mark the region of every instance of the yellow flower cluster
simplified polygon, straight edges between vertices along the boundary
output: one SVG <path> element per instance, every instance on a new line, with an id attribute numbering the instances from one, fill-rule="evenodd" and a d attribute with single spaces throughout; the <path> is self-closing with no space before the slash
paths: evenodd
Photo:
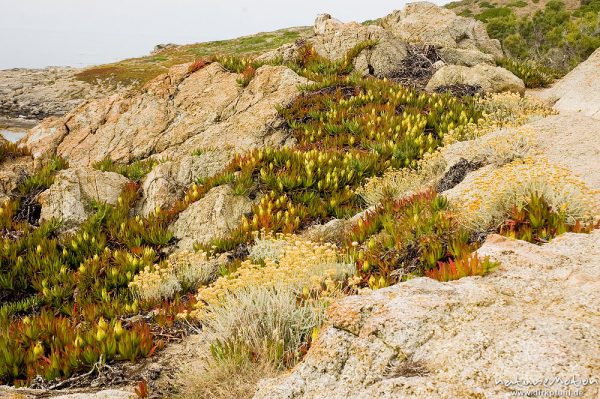
<path id="1" fill-rule="evenodd" d="M 129 287 L 135 295 L 143 301 L 148 301 L 153 302 L 158 300 L 171 298 L 184 287 L 196 287 L 201 284 L 205 284 L 213 279 L 217 268 L 217 261 L 209 259 L 206 253 L 201 251 L 199 252 L 182 251 L 172 255 L 168 261 L 153 265 L 153 267 L 147 266 L 134 277 L 133 281 L 129 283 Z"/>
<path id="2" fill-rule="evenodd" d="M 436 180 L 441 177 L 446 167 L 446 162 L 440 151 L 430 154 L 425 154 L 424 158 L 418 161 L 416 169 L 405 168 L 388 170 L 380 177 L 375 177 L 368 179 L 364 185 L 356 190 L 356 194 L 364 200 L 368 206 L 375 206 L 381 202 L 387 194 L 395 198 L 401 198 L 422 190 L 435 183 Z"/>
<path id="3" fill-rule="evenodd" d="M 457 159 L 464 158 L 476 162 L 501 166 L 517 159 L 522 159 L 529 155 L 537 154 L 541 154 L 537 148 L 536 132 L 532 129 L 527 127 L 515 128 L 502 129 L 479 138 L 456 144 L 442 151 L 451 164 L 453 159 Z"/>
<path id="4" fill-rule="evenodd" d="M 590 221 L 600 214 L 600 190 L 592 190 L 570 170 L 562 166 L 551 163 L 547 159 L 539 157 L 527 157 L 520 160 L 516 160 L 499 168 L 486 167 L 478 172 L 467 185 L 469 189 L 451 193 L 449 198 L 453 205 L 462 216 L 462 220 L 471 227 L 481 229 L 486 229 L 497 225 L 502 222 L 508 211 L 515 205 L 525 205 L 531 193 L 536 193 L 544 198 L 553 209 L 565 212 L 568 224 L 577 221 Z"/>
<path id="5" fill-rule="evenodd" d="M 163 299 L 168 299 L 174 296 L 176 292 L 180 291 L 181 287 L 173 270 L 173 266 L 167 262 L 156 264 L 153 267 L 147 266 L 134 277 L 133 281 L 129 283 L 130 290 L 142 301 L 154 302 Z"/>
<path id="6" fill-rule="evenodd" d="M 555 113 L 556 112 L 539 100 L 528 97 L 522 97 L 516 93 L 506 93 L 490 94 L 477 100 L 477 105 L 483 110 L 484 116 L 476 123 L 468 124 L 466 128 L 459 130 L 452 131 L 444 137 L 444 144 L 447 145 L 461 141 L 474 139 L 504 127 L 516 127 L 521 126 L 535 119 L 544 117 Z"/>
<path id="7" fill-rule="evenodd" d="M 284 252 L 278 263 L 268 258 L 264 259 L 264 265 L 254 263 L 250 260 L 242 262 L 236 271 L 226 276 L 220 277 L 211 285 L 200 288 L 197 295 L 198 303 L 196 310 L 191 313 L 192 317 L 202 318 L 207 305 L 220 303 L 227 295 L 249 287 L 269 287 L 277 285 L 287 285 L 297 287 L 299 292 L 307 296 L 315 294 L 322 298 L 336 295 L 339 290 L 340 282 L 355 271 L 355 267 L 353 263 L 343 261 L 341 254 L 335 245 L 330 243 L 320 244 L 292 235 L 287 235 L 282 238 L 286 243 Z"/>

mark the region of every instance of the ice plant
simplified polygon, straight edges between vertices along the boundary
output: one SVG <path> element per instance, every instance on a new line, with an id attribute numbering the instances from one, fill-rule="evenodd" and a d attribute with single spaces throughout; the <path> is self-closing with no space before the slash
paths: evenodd
<path id="1" fill-rule="evenodd" d="M 498 265 L 487 258 L 481 259 L 475 253 L 461 258 L 451 259 L 446 262 L 438 262 L 438 266 L 426 271 L 425 275 L 430 278 L 443 282 L 451 281 L 470 276 L 483 276 L 494 270 Z"/>

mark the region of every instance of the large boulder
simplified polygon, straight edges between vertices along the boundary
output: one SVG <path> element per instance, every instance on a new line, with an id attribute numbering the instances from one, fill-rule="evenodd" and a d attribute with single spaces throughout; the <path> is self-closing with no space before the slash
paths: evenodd
<path id="1" fill-rule="evenodd" d="M 407 56 L 406 44 L 396 38 L 380 26 L 372 25 L 366 26 L 355 22 L 345 23 L 333 18 L 328 14 L 321 14 L 316 18 L 314 26 L 314 36 L 296 43 L 284 45 L 277 49 L 262 55 L 258 60 L 268 60 L 280 58 L 287 62 L 293 61 L 298 55 L 298 50 L 305 44 L 311 45 L 319 55 L 329 60 L 339 62 L 356 46 L 367 41 L 373 41 L 377 44 L 372 48 L 363 49 L 353 61 L 354 70 L 364 75 L 372 75 L 383 77 L 391 75 L 399 69 L 401 63 Z"/>
<path id="2" fill-rule="evenodd" d="M 597 316 L 600 312 L 600 230 L 589 234 L 566 234 L 543 246 L 492 235 L 478 252 L 502 263 L 499 269 L 486 277 L 471 277 L 444 284 L 427 278 L 419 278 L 367 294 L 343 299 L 329 309 L 327 323 L 301 364 L 285 376 L 262 381 L 254 399 L 379 398 L 506 398 L 520 391 L 534 392 L 540 389 L 580 390 L 583 398 L 597 398 L 600 393 L 598 383 L 582 385 L 583 380 L 594 381 L 600 373 L 600 320 Z M 575 379 L 580 383 L 568 387 L 554 378 Z M 543 386 L 546 377 L 552 386 Z"/>
<path id="3" fill-rule="evenodd" d="M 332 18 L 327 14 L 317 16 L 315 23 L 315 36 L 308 40 L 318 54 L 332 61 L 342 61 L 349 51 L 362 42 L 373 41 L 377 43 L 373 49 L 364 49 L 354 60 L 354 70 L 364 75 L 374 75 L 380 77 L 388 76 L 397 71 L 401 63 L 407 56 L 406 45 L 381 27 L 374 25 L 365 26 L 355 22 L 344 23 Z"/>
<path id="4" fill-rule="evenodd" d="M 253 203 L 253 201 L 246 197 L 234 194 L 232 188 L 228 185 L 224 185 L 212 189 L 200 200 L 192 204 L 184 211 L 180 214 L 178 219 L 173 223 L 172 228 L 175 238 L 179 239 L 178 246 L 180 249 L 189 250 L 193 249 L 194 243 L 206 243 L 210 240 L 224 235 L 239 225 L 242 215 L 250 211 Z"/>
<path id="5" fill-rule="evenodd" d="M 448 47 L 446 48 L 440 48 L 438 51 L 440 57 L 446 64 L 453 65 L 474 66 L 478 64 L 488 64 L 492 65 L 496 63 L 493 55 L 481 52 L 482 51 Z"/>
<path id="6" fill-rule="evenodd" d="M 502 58 L 503 54 L 499 40 L 490 39 L 485 26 L 482 22 L 469 18 L 458 16 L 450 10 L 428 2 L 415 2 L 407 4 L 402 10 L 395 11 L 383 18 L 381 25 L 395 36 L 408 43 L 430 45 L 441 48 L 455 48 L 465 50 L 477 51 L 498 58 Z"/>
<path id="7" fill-rule="evenodd" d="M 151 213 L 157 208 L 166 208 L 173 204 L 185 191 L 194 182 L 201 178 L 209 178 L 214 176 L 227 166 L 232 158 L 232 154 L 225 150 L 208 150 L 199 155 L 191 155 L 182 157 L 179 161 L 167 161 L 156 166 L 152 170 L 145 178 L 142 185 L 143 194 L 140 203 L 140 212 L 144 217 Z"/>
<path id="8" fill-rule="evenodd" d="M 247 87 L 241 87 L 237 81 L 241 75 L 227 71 L 219 63 L 213 63 L 195 72 L 188 72 L 189 65 L 176 66 L 147 84 L 140 92 L 113 95 L 104 99 L 87 103 L 64 117 L 47 120 L 30 131 L 20 143 L 29 147 L 36 158 L 55 154 L 64 157 L 74 166 L 87 166 L 107 158 L 124 163 L 149 157 L 178 159 L 198 149 L 229 147 L 233 150 L 238 151 L 270 145 L 282 145 L 288 137 L 275 106 L 285 106 L 299 94 L 298 85 L 308 82 L 286 67 L 265 66 L 258 69 L 255 76 Z"/>
<path id="9" fill-rule="evenodd" d="M 130 181 L 119 174 L 111 172 L 103 172 L 89 168 L 79 167 L 60 171 L 55 177 L 54 182 L 50 188 L 39 195 L 39 202 L 42 208 L 40 220 L 58 219 L 62 222 L 62 229 L 69 229 L 77 226 L 87 219 L 93 212 L 93 205 L 98 202 L 116 205 L 124 187 Z"/>
<path id="10" fill-rule="evenodd" d="M 553 103 L 555 109 L 561 112 L 576 112 L 596 119 L 600 119 L 600 49 L 597 49 L 588 59 L 579 65 L 563 78 L 551 87 L 536 94 L 543 99 Z"/>
<path id="11" fill-rule="evenodd" d="M 379 24 L 364 25 L 355 22 L 345 23 L 333 18 L 328 14 L 322 14 L 317 17 L 314 24 L 314 36 L 293 44 L 287 44 L 260 57 L 261 60 L 280 58 L 286 61 L 292 61 L 298 54 L 298 49 L 306 43 L 312 46 L 318 54 L 332 61 L 341 61 L 354 46 L 366 41 L 376 41 L 376 46 L 365 49 L 354 59 L 354 70 L 364 75 L 374 75 L 378 77 L 394 76 L 403 71 L 403 63 L 409 55 L 408 45 L 424 46 L 429 45 L 436 48 L 440 57 L 445 63 L 468 66 L 472 66 L 483 63 L 494 65 L 496 60 L 504 57 L 499 41 L 489 37 L 484 24 L 473 19 L 458 16 L 449 10 L 431 3 L 420 2 L 407 4 L 403 10 L 394 12 L 383 18 Z"/>
<path id="12" fill-rule="evenodd" d="M 429 81 L 426 87 L 426 91 L 434 91 L 441 88 L 459 84 L 464 85 L 480 86 L 483 92 L 488 93 L 511 92 L 522 94 L 525 92 L 525 86 L 522 80 L 504 68 L 486 64 L 478 64 L 472 67 L 456 65 L 447 65 L 436 71 Z"/>

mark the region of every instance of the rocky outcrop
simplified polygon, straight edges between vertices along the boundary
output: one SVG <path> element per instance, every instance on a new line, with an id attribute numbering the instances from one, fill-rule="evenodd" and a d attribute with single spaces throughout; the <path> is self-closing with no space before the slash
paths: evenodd
<path id="1" fill-rule="evenodd" d="M 228 184 L 211 189 L 204 198 L 192 204 L 184 211 L 179 216 L 178 220 L 173 223 L 172 228 L 175 238 L 179 240 L 178 245 L 179 249 L 191 250 L 196 242 L 201 243 L 205 243 L 213 239 L 224 235 L 230 231 L 238 225 L 242 216 L 250 211 L 253 201 L 244 196 L 234 195 L 232 188 Z"/>
<path id="2" fill-rule="evenodd" d="M 297 55 L 298 48 L 305 43 L 310 44 L 318 54 L 333 61 L 340 61 L 357 44 L 370 40 L 377 42 L 373 49 L 363 50 L 354 61 L 354 69 L 364 75 L 370 74 L 381 77 L 394 75 L 401 70 L 401 66 L 407 55 L 406 45 L 430 45 L 435 47 L 446 64 L 472 66 L 483 63 L 492 64 L 503 55 L 499 41 L 489 38 L 484 24 L 476 20 L 455 15 L 452 11 L 427 2 L 409 3 L 402 11 L 395 11 L 382 19 L 380 25 L 363 25 L 355 22 L 343 23 L 327 14 L 318 15 L 314 25 L 314 36 L 295 44 L 287 44 L 276 50 L 262 56 L 261 59 L 272 59 L 280 57 L 289 62 Z"/>
<path id="3" fill-rule="evenodd" d="M 62 221 L 62 228 L 67 229 L 75 227 L 83 222 L 92 214 L 94 203 L 101 203 L 116 204 L 124 186 L 130 181 L 121 175 L 113 172 L 103 172 L 88 168 L 80 167 L 61 171 L 56 175 L 53 185 L 39 196 L 39 202 L 41 206 L 41 220 L 57 219 Z"/>
<path id="4" fill-rule="evenodd" d="M 220 172 L 228 163 L 232 159 L 232 155 L 226 151 L 210 150 L 196 156 L 186 156 L 177 161 L 168 161 L 155 166 L 152 170 L 146 177 L 142 185 L 143 195 L 140 202 L 140 212 L 144 217 L 153 212 L 157 208 L 166 208 L 174 203 L 192 183 L 200 178 L 209 178 Z"/>
<path id="5" fill-rule="evenodd" d="M 440 57 L 446 64 L 453 65 L 459 65 L 471 67 L 480 64 L 485 64 L 494 65 L 495 63 L 494 56 L 477 50 L 473 50 L 456 48 L 446 47 L 438 50 Z"/>
<path id="6" fill-rule="evenodd" d="M 530 123 L 524 128 L 529 128 L 536 132 L 537 144 L 540 154 L 571 171 L 590 187 L 596 190 L 600 190 L 600 167 L 598 161 L 600 157 L 600 143 L 598 136 L 600 129 L 600 120 L 580 115 L 560 114 L 544 118 Z"/>
<path id="7" fill-rule="evenodd" d="M 74 68 L 53 67 L 44 69 L 13 69 L 0 71 L 0 117 L 11 119 L 37 121 L 50 116 L 60 116 L 67 113 L 87 100 L 103 97 L 115 89 L 98 85 L 93 85 L 77 79 L 76 75 L 82 70 Z"/>
<path id="8" fill-rule="evenodd" d="M 446 87 L 458 84 L 475 86 L 479 86 L 486 93 L 512 92 L 524 94 L 525 90 L 525 86 L 522 80 L 506 69 L 487 64 L 478 64 L 472 67 L 456 65 L 448 65 L 441 68 L 433 75 L 426 86 L 426 90 L 433 91 L 441 87 Z"/>
<path id="9" fill-rule="evenodd" d="M 499 269 L 486 277 L 471 277 L 444 284 L 427 278 L 418 278 L 364 295 L 349 297 L 332 306 L 329 311 L 328 321 L 302 363 L 287 375 L 262 382 L 254 399 L 343 398 L 506 398 L 519 391 L 533 392 L 539 389 L 581 389 L 583 398 L 596 398 L 600 392 L 597 380 L 600 370 L 600 350 L 597 343 L 600 338 L 600 281 L 597 277 L 600 272 L 600 230 L 590 234 L 566 234 L 543 246 L 491 236 L 478 252 L 502 263 Z M 576 379 L 580 385 L 568 387 L 558 381 L 549 387 L 534 382 L 544 378 Z M 581 380 L 595 382 L 582 387 Z M 531 386 L 517 385 L 529 381 L 534 381 Z"/>
<path id="10" fill-rule="evenodd" d="M 364 49 L 354 61 L 354 70 L 364 75 L 374 75 L 380 77 L 388 76 L 397 70 L 400 64 L 407 55 L 406 45 L 381 27 L 374 25 L 365 26 L 354 22 L 344 24 L 326 14 L 317 17 L 314 28 L 316 35 L 308 40 L 318 54 L 333 61 L 342 61 L 350 50 L 362 42 L 373 41 L 377 43 L 373 49 Z"/>
<path id="11" fill-rule="evenodd" d="M 392 12 L 382 20 L 381 25 L 388 30 L 398 38 L 408 43 L 432 45 L 439 48 L 447 48 L 465 50 L 491 55 L 495 58 L 502 58 L 503 54 L 499 40 L 490 39 L 485 26 L 482 22 L 469 18 L 458 16 L 450 10 L 428 2 L 415 2 L 407 4 L 402 10 Z"/>
<path id="12" fill-rule="evenodd" d="M 596 119 L 600 119 L 600 49 L 598 49 L 584 62 L 579 65 L 562 79 L 550 88 L 542 91 L 535 95 L 553 104 L 555 109 L 561 112 L 576 112 Z"/>
<path id="13" fill-rule="evenodd" d="M 29 147 L 36 158 L 55 154 L 66 158 L 71 165 L 88 166 L 107 157 L 120 162 L 125 162 L 150 157 L 178 159 L 198 149 L 229 148 L 235 151 L 243 151 L 254 147 L 285 144 L 287 133 L 282 129 L 283 121 L 278 115 L 276 106 L 285 105 L 294 99 L 298 93 L 298 85 L 307 82 L 288 68 L 267 66 L 258 69 L 255 76 L 247 87 L 243 88 L 236 82 L 240 75 L 229 72 L 216 62 L 193 73 L 188 72 L 189 65 L 174 66 L 168 73 L 150 82 L 138 93 L 116 94 L 101 100 L 89 102 L 64 117 L 47 120 L 30 131 L 20 143 Z"/>
<path id="14" fill-rule="evenodd" d="M 398 69 L 400 64 L 407 56 L 406 44 L 398 40 L 380 26 L 372 25 L 367 26 L 354 22 L 344 23 L 327 14 L 321 14 L 315 20 L 313 36 L 299 42 L 285 45 L 277 49 L 262 55 L 257 59 L 265 60 L 281 59 L 285 62 L 292 62 L 298 55 L 298 50 L 306 43 L 312 46 L 319 55 L 332 61 L 342 61 L 349 51 L 359 44 L 369 41 L 377 43 L 371 48 L 364 49 L 353 61 L 354 70 L 364 75 L 371 75 L 382 77 L 391 75 Z"/>

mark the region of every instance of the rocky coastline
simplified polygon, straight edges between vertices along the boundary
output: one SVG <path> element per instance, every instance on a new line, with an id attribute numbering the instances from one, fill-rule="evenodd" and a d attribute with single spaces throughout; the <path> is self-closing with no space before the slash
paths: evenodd
<path id="1" fill-rule="evenodd" d="M 498 65 L 505 56 L 500 41 L 490 38 L 483 23 L 427 2 L 411 3 L 371 24 L 344 23 L 327 14 L 318 15 L 310 34 L 253 58 L 217 56 L 174 66 L 134 90 L 82 81 L 74 68 L 16 69 L 0 72 L 0 131 L 28 133 L 14 144 L 0 139 L 0 278 L 13 272 L 12 280 L 2 279 L 0 339 L 10 356 L 0 352 L 0 383 L 22 387 L 0 386 L 0 398 L 110 399 L 175 397 L 281 399 L 377 398 L 502 399 L 517 394 L 513 381 L 538 381 L 525 389 L 544 389 L 540 378 L 571 377 L 590 382 L 600 377 L 600 266 L 600 95 L 600 49 L 552 87 L 531 91 L 516 73 Z M 598 398 L 598 382 L 580 387 L 584 399 Z M 177 51 L 177 47 L 163 45 L 156 51 Z"/>

